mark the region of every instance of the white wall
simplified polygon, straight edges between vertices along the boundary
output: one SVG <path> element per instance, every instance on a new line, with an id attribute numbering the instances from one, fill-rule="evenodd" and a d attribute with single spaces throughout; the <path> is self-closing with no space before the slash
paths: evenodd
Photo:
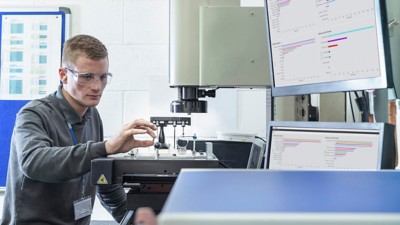
<path id="1" fill-rule="evenodd" d="M 106 137 L 112 136 L 123 124 L 136 118 L 143 118 L 148 119 L 152 116 L 188 116 L 184 114 L 172 114 L 168 111 L 170 102 L 177 99 L 177 91 L 168 87 L 168 70 L 169 0 L 17 0 L 0 0 L 0 7 L 57 7 L 61 6 L 70 8 L 72 17 L 71 26 L 71 35 L 86 34 L 95 36 L 105 43 L 109 51 L 110 65 L 110 70 L 114 75 L 112 84 L 108 86 L 98 107 L 103 119 Z M 192 126 L 185 128 L 185 134 L 192 135 L 194 131 L 198 136 L 215 137 L 217 130 L 238 130 L 265 136 L 265 90 L 246 90 L 226 89 L 217 91 L 217 97 L 209 100 L 209 114 L 192 114 Z M 108 216 L 104 216 L 101 207 L 95 206 L 93 219 L 112 219 Z M 264 1 L 258 0 L 242 0 L 242 6 L 262 6 Z M 165 135 L 173 135 L 172 131 L 167 129 Z M 54 71 L 54 76 L 58 76 L 57 71 Z"/>

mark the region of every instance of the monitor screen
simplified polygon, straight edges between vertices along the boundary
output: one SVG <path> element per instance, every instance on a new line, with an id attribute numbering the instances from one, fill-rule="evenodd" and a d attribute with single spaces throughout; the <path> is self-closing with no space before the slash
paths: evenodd
<path id="1" fill-rule="evenodd" d="M 266 15 L 271 67 L 272 95 L 278 96 L 333 92 L 386 88 L 392 86 L 390 57 L 385 0 L 336 0 L 332 1 L 322 0 L 266 0 Z"/>
<path id="2" fill-rule="evenodd" d="M 348 123 L 326 122 L 284 122 L 274 121 L 270 123 L 268 131 L 269 142 L 268 159 L 267 165 L 269 169 L 291 169 L 314 170 L 364 170 L 393 169 L 395 160 L 394 129 L 392 125 L 380 123 Z"/>

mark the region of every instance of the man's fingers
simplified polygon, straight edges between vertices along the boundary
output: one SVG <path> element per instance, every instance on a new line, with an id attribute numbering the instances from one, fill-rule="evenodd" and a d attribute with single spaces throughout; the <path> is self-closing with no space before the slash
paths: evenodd
<path id="1" fill-rule="evenodd" d="M 135 140 L 135 147 L 149 147 L 154 145 L 154 142 L 150 140 Z"/>
<path id="2" fill-rule="evenodd" d="M 147 127 L 151 129 L 152 130 L 157 130 L 157 129 L 156 125 L 152 123 L 149 121 L 143 119 L 139 119 L 137 120 L 136 120 L 129 124 L 129 127 L 133 128 L 137 127 L 135 128 L 142 127 Z"/>
<path id="3" fill-rule="evenodd" d="M 155 143 L 153 142 L 156 137 L 155 133 L 151 130 L 144 128 L 137 129 L 133 128 L 134 129 L 128 129 L 130 130 L 126 131 L 126 136 L 132 136 L 140 134 L 148 134 L 154 139 L 150 140 L 139 140 L 135 139 L 135 140 L 137 147 L 148 147 L 153 145 Z"/>
<path id="4" fill-rule="evenodd" d="M 152 129 L 148 127 L 143 126 L 139 128 L 142 129 L 146 130 L 149 135 L 153 138 L 156 138 L 156 135 Z"/>
<path id="5" fill-rule="evenodd" d="M 129 134 L 132 135 L 140 134 L 144 134 L 148 133 L 147 129 L 137 128 L 133 128 L 129 130 Z"/>

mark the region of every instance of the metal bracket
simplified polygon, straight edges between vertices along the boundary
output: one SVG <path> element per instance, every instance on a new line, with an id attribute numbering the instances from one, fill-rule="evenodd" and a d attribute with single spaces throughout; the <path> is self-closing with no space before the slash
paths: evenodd
<path id="1" fill-rule="evenodd" d="M 388 28 L 391 29 L 395 26 L 399 24 L 400 23 L 400 19 L 398 18 L 391 20 L 388 24 Z"/>

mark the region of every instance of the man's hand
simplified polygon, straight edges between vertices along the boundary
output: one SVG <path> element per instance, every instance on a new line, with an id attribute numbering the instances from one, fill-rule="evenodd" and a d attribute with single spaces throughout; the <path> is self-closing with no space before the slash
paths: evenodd
<path id="1" fill-rule="evenodd" d="M 157 225 L 157 218 L 152 209 L 148 207 L 141 207 L 137 209 L 135 213 L 134 224 L 137 225 Z"/>
<path id="2" fill-rule="evenodd" d="M 105 144 L 107 155 L 119 153 L 124 153 L 129 151 L 134 148 L 141 147 L 148 147 L 153 145 L 154 143 L 153 141 L 156 137 L 155 130 L 156 132 L 157 128 L 154 124 L 147 120 L 139 119 L 131 123 L 125 124 L 118 134 L 117 134 L 106 142 Z M 138 134 L 147 134 L 151 136 L 152 140 L 136 140 L 134 136 Z"/>

